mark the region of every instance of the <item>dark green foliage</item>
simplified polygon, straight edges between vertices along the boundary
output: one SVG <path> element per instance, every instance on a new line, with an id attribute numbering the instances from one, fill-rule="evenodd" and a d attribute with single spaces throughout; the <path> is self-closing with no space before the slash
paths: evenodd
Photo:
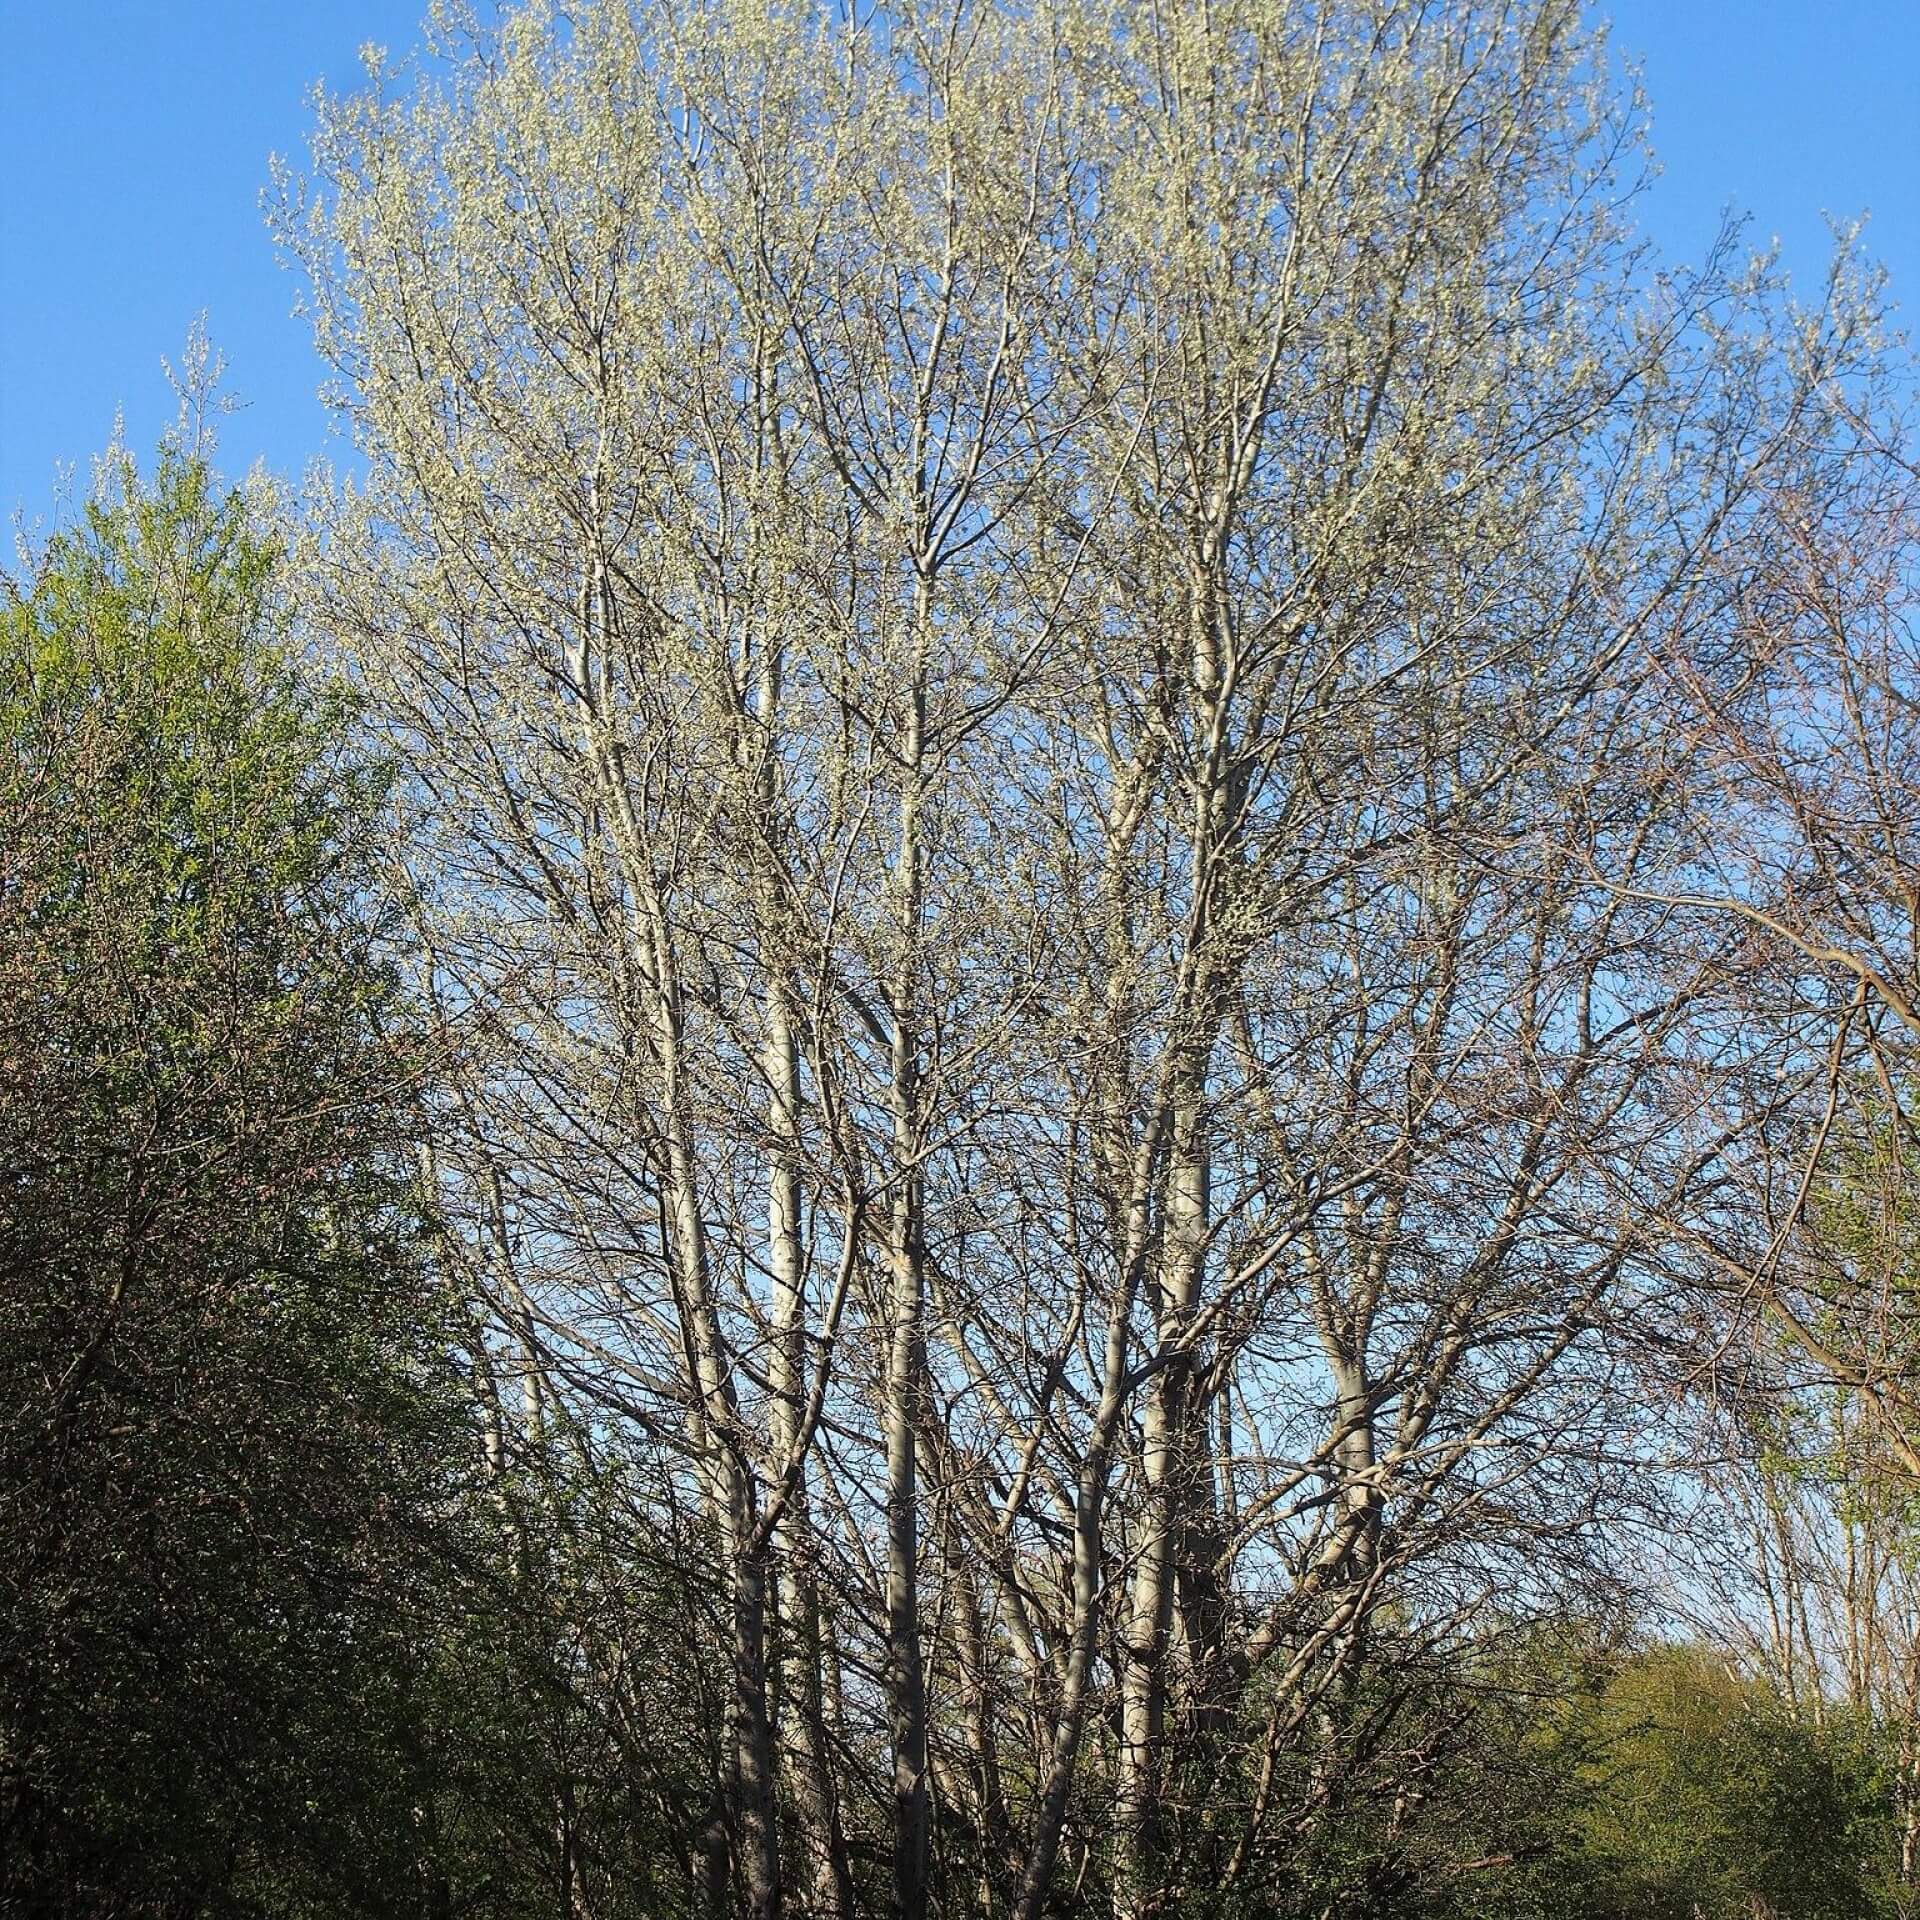
<path id="1" fill-rule="evenodd" d="M 414 1847 L 396 1825 L 409 1759 L 366 1736 L 411 1725 L 425 1626 L 448 1602 L 454 1519 L 471 1449 L 407 1187 L 408 1074 L 392 983 L 372 959 L 365 895 L 373 783 L 342 757 L 340 715 L 302 690 L 278 641 L 276 552 L 237 496 L 218 494 L 202 461 L 169 449 L 149 492 L 122 459 L 81 525 L 54 542 L 0 634 L 0 1320 L 0 1729 L 6 1885 L 29 1905 L 101 1912 L 249 1910 L 238 1891 L 260 1874 L 380 1886 L 379 1906 L 403 1905 Z"/>

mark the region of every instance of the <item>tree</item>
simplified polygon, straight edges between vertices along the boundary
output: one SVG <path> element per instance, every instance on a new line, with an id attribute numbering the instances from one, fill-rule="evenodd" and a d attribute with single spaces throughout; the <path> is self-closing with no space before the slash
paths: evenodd
<path id="1" fill-rule="evenodd" d="M 1796 316 L 1764 267 L 1653 275 L 1623 221 L 1639 134 L 1574 6 L 996 4 L 839 10 L 694 0 L 514 10 L 497 29 L 443 7 L 436 62 L 321 104 L 311 184 L 286 178 L 279 213 L 369 474 L 319 502 L 303 585 L 315 634 L 353 673 L 392 757 L 418 986 L 468 1046 L 442 1110 L 435 1187 L 487 1337 L 506 1451 L 571 1428 L 699 1519 L 723 1608 L 728 1700 L 688 1879 L 710 1909 L 1042 1914 L 1071 1886 L 1130 1920 L 1205 1896 L 1278 1907 L 1353 1809 L 1415 1792 L 1432 1673 L 1473 1648 L 1490 1612 L 1549 1613 L 1590 1577 L 1601 1518 L 1636 1484 L 1631 1370 L 1697 1300 L 1698 1244 L 1742 1129 L 1719 1129 L 1727 945 L 1676 940 L 1698 788 L 1668 669 L 1743 670 L 1728 569 L 1767 523 L 1770 485 L 1833 445 L 1832 379 L 1871 351 L 1852 290 Z"/>
<path id="2" fill-rule="evenodd" d="M 406 1909 L 432 1870 L 407 1809 L 422 1791 L 419 1743 L 434 1722 L 432 1653 L 458 1586 L 448 1577 L 474 1457 L 406 1154 L 420 1062 L 377 947 L 372 858 L 378 772 L 348 752 L 341 705 L 302 682 L 288 647 L 281 546 L 245 495 L 220 490 L 201 451 L 183 437 L 164 446 L 150 487 L 116 447 L 78 524 L 54 537 L 0 617 L 0 1174 L 0 1879 L 10 1911 L 135 1914 Z"/>

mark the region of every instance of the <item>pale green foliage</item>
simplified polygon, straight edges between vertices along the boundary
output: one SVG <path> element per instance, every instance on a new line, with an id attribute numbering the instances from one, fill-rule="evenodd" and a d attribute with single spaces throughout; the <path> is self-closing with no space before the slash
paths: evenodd
<path id="1" fill-rule="evenodd" d="M 1643 1915 L 1650 1920 L 1746 1920 L 1757 1900 L 1794 1920 L 1854 1920 L 1893 1909 L 1881 1876 L 1890 1863 L 1886 1782 L 1862 1723 L 1837 1714 L 1822 1725 L 1796 1714 L 1765 1687 L 1743 1680 L 1717 1657 L 1697 1648 L 1662 1648 L 1629 1661 L 1610 1676 L 1575 1728 L 1587 1751 L 1575 1776 L 1571 1834 L 1590 1880 L 1574 1910 Z"/>

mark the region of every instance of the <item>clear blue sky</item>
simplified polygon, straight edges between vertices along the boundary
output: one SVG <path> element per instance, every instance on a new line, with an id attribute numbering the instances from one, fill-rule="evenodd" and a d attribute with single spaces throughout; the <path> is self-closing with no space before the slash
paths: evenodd
<path id="1" fill-rule="evenodd" d="M 351 80 L 361 42 L 411 47 L 424 0 L 0 0 L 0 519 L 49 513 L 57 463 L 85 464 L 122 410 L 133 446 L 148 448 L 173 412 L 159 358 L 177 355 L 192 321 L 203 309 L 246 409 L 226 426 L 226 463 L 237 473 L 258 458 L 289 474 L 327 444 L 328 422 L 314 394 L 319 371 L 262 225 L 258 202 L 270 152 L 299 153 L 305 136 L 305 92 L 315 79 Z M 1910 314 L 1920 315 L 1920 0 L 1611 0 L 1617 46 L 1642 58 L 1665 176 L 1645 209 L 1646 223 L 1669 252 L 1698 254 L 1727 204 L 1750 210 L 1759 237 L 1779 233 L 1796 274 L 1816 276 L 1828 251 L 1820 212 L 1872 213 L 1870 236 Z"/>

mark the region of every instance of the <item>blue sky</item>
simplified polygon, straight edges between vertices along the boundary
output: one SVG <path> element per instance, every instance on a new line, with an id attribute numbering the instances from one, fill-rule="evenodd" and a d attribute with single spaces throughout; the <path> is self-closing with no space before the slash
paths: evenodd
<path id="1" fill-rule="evenodd" d="M 314 393 L 320 373 L 293 305 L 295 282 L 277 266 L 257 206 L 270 152 L 299 153 L 307 124 L 305 94 L 314 80 L 351 81 L 361 42 L 410 47 L 424 0 L 0 0 L 0 520 L 49 515 L 59 463 L 85 468 L 122 410 L 132 446 L 148 448 L 173 413 L 160 357 L 177 357 L 193 318 L 203 311 L 244 409 L 225 428 L 225 463 L 237 473 L 258 458 L 289 474 L 328 444 L 328 421 Z M 1665 175 L 1644 209 L 1645 223 L 1670 253 L 1698 254 L 1728 204 L 1751 211 L 1759 238 L 1778 233 L 1796 274 L 1815 277 L 1827 257 L 1823 208 L 1845 217 L 1871 209 L 1870 244 L 1920 315 L 1920 0 L 1613 0 L 1616 46 L 1641 58 Z"/>

